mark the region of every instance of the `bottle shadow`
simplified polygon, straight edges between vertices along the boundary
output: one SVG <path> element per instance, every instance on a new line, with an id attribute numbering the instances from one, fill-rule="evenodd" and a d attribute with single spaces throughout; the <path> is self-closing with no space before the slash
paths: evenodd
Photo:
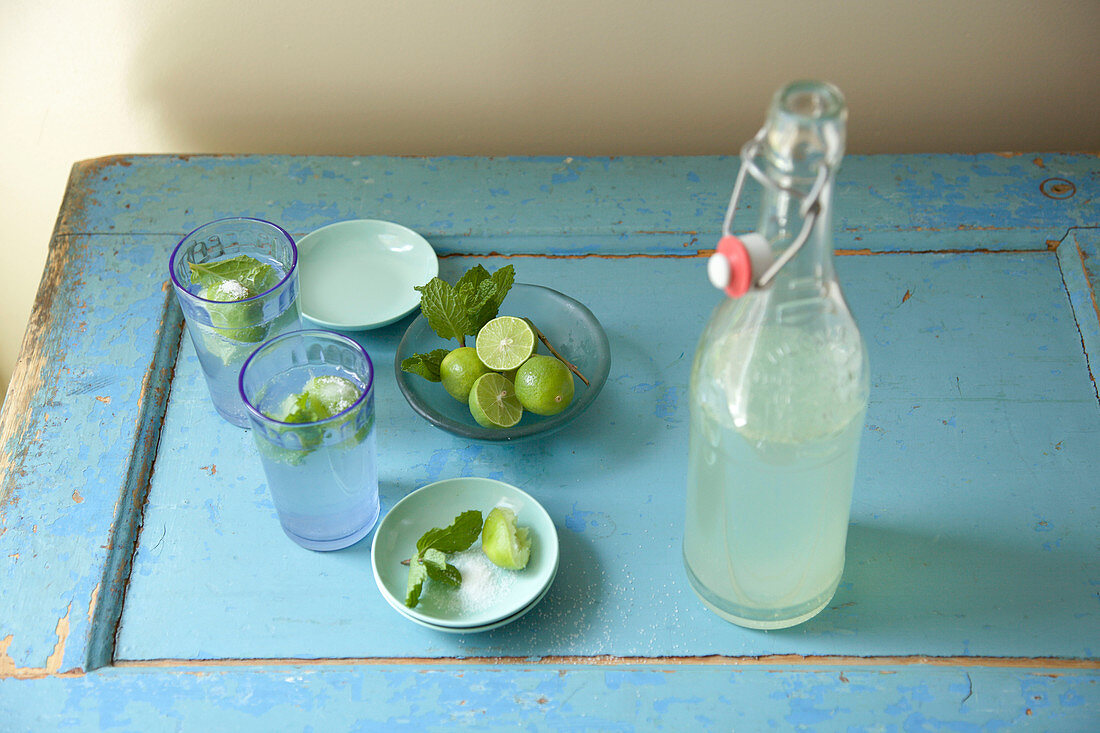
<path id="1" fill-rule="evenodd" d="M 1053 545 L 1038 538 L 1031 545 L 982 535 L 934 534 L 889 527 L 874 527 L 857 523 L 849 528 L 846 566 L 840 587 L 827 609 L 801 626 L 771 633 L 843 638 L 837 652 L 846 654 L 907 655 L 919 648 L 921 655 L 1088 656 L 1095 639 L 1095 579 L 1100 573 L 1097 557 L 1052 538 Z"/>

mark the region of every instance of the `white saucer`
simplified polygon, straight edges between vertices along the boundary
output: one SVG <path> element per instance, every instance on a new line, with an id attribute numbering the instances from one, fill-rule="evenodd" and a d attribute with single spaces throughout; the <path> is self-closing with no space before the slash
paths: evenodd
<path id="1" fill-rule="evenodd" d="M 432 247 L 421 235 L 399 224 L 377 220 L 349 220 L 321 227 L 298 241 L 300 302 L 303 315 L 320 326 L 342 330 L 366 330 L 393 323 L 414 310 L 420 304 L 420 294 L 413 288 L 426 283 L 438 274 L 438 260 Z"/>

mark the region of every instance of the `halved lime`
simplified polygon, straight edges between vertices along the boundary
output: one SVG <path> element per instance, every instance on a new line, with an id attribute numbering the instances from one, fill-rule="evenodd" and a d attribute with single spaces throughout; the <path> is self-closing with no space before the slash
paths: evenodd
<path id="1" fill-rule="evenodd" d="M 489 512 L 482 530 L 482 549 L 486 556 L 495 564 L 503 568 L 514 570 L 524 569 L 529 561 L 531 546 L 528 527 L 517 528 L 516 515 L 511 509 L 504 507 L 496 507 Z"/>
<path id="2" fill-rule="evenodd" d="M 535 351 L 536 338 L 533 330 L 526 320 L 512 316 L 501 316 L 491 320 L 482 327 L 476 336 L 476 353 L 486 367 L 495 371 L 505 371 L 515 369 L 524 363 Z"/>
<path id="3" fill-rule="evenodd" d="M 523 407 L 533 413 L 546 416 L 558 414 L 569 406 L 574 396 L 574 385 L 572 373 L 564 363 L 552 356 L 536 355 L 530 358 L 518 369 L 514 383 L 517 398 Z"/>
<path id="4" fill-rule="evenodd" d="M 522 407 L 516 398 L 513 383 L 494 371 L 478 377 L 471 389 L 468 402 L 471 413 L 477 423 L 483 427 L 504 428 L 514 426 L 522 416 Z"/>

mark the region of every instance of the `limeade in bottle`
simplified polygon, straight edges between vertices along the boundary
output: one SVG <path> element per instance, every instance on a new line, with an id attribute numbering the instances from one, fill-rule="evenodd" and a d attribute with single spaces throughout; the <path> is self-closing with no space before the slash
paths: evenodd
<path id="1" fill-rule="evenodd" d="M 859 373 L 862 354 L 858 344 L 830 343 L 797 328 L 774 326 L 751 338 L 743 333 L 732 333 L 695 366 L 684 553 L 689 578 L 706 604 L 724 618 L 746 626 L 765 628 L 792 625 L 817 613 L 832 598 L 842 573 L 854 473 L 866 398 L 857 381 L 828 379 L 832 365 L 847 366 L 851 373 Z M 739 392 L 728 382 L 739 379 L 751 386 Z"/>
<path id="2" fill-rule="evenodd" d="M 701 337 L 691 371 L 689 457 L 683 554 L 688 581 L 706 605 L 723 618 L 746 627 L 768 629 L 792 626 L 811 618 L 829 603 L 841 579 L 859 443 L 868 399 L 869 380 L 865 345 L 840 289 L 832 264 L 831 210 L 835 171 L 843 154 L 846 109 L 839 89 L 819 82 L 795 82 L 777 92 L 763 130 L 742 150 L 742 164 L 716 252 L 708 261 L 707 277 L 728 296 L 715 309 Z M 730 229 L 740 191 L 748 173 L 762 186 L 757 231 L 737 237 Z"/>

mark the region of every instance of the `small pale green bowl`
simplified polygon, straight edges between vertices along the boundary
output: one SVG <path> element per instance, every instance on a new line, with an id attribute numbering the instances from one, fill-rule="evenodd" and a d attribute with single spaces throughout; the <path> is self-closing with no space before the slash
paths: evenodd
<path id="1" fill-rule="evenodd" d="M 393 323 L 417 308 L 421 297 L 414 287 L 425 284 L 438 274 L 438 259 L 432 247 L 420 234 L 399 224 L 378 220 L 350 220 L 327 225 L 308 234 L 298 242 L 299 264 L 300 304 L 303 316 L 323 327 L 344 330 L 369 330 Z"/>
<path id="2" fill-rule="evenodd" d="M 532 496 L 506 483 L 486 478 L 465 477 L 443 480 L 423 487 L 409 494 L 391 509 L 377 527 L 372 546 L 372 564 L 375 581 L 384 598 L 394 609 L 415 622 L 455 633 L 482 631 L 502 625 L 497 622 L 514 620 L 522 616 L 543 596 L 556 575 L 559 559 L 559 547 L 557 531 L 548 513 Z M 494 506 L 510 507 L 516 514 L 518 526 L 529 528 L 532 550 L 528 565 L 517 573 L 509 588 L 487 608 L 477 612 L 464 612 L 451 603 L 441 602 L 449 588 L 433 588 L 433 581 L 426 581 L 419 605 L 412 610 L 404 605 L 409 566 L 401 564 L 416 552 L 416 542 L 428 529 L 447 527 L 460 513 L 473 509 L 480 510 L 484 518 Z"/>

